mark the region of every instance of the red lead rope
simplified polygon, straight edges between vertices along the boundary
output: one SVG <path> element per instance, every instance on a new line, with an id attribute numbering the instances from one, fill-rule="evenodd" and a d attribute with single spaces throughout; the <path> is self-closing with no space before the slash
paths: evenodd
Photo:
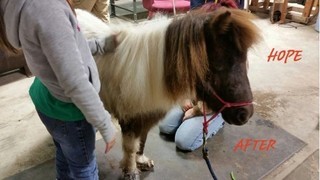
<path id="1" fill-rule="evenodd" d="M 227 102 L 225 101 L 221 98 L 214 92 L 213 93 L 214 95 L 223 105 L 220 109 L 207 120 L 206 115 L 205 109 L 205 105 L 203 105 L 203 114 L 204 118 L 203 127 L 203 147 L 202 149 L 203 157 L 206 163 L 211 175 L 214 180 L 218 180 L 218 179 L 214 172 L 209 159 L 208 156 L 208 149 L 206 146 L 206 142 L 208 131 L 208 126 L 210 121 L 212 120 L 220 113 L 226 108 L 232 107 L 236 107 L 250 105 L 253 103 L 251 102 L 245 102 L 233 103 Z"/>

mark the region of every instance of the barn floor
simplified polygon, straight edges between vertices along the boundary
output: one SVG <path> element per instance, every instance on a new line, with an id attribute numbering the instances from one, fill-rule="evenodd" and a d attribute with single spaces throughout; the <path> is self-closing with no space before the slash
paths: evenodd
<path id="1" fill-rule="evenodd" d="M 249 52 L 249 77 L 255 101 L 255 114 L 247 125 L 240 127 L 227 125 L 214 137 L 209 141 L 210 159 L 219 179 L 231 179 L 228 174 L 232 171 L 237 179 L 264 179 L 269 180 L 315 179 L 319 179 L 319 38 L 319 34 L 314 29 L 314 25 L 308 26 L 294 23 L 290 23 L 285 25 L 271 24 L 268 18 L 259 18 L 254 21 L 260 27 L 264 40 Z M 53 144 L 48 134 L 38 118 L 27 92 L 34 78 L 27 78 L 19 72 L 14 72 L 0 76 L 0 179 L 54 179 L 54 149 Z M 153 128 L 147 143 L 146 154 L 156 161 L 155 171 L 142 174 L 143 179 L 155 180 L 162 179 L 210 179 L 209 173 L 201 156 L 201 149 L 191 153 L 182 152 L 176 149 L 174 143 L 160 135 L 157 128 Z M 97 155 L 99 157 L 100 175 L 101 179 L 119 179 L 120 171 L 118 167 L 118 162 L 121 158 L 120 149 L 122 142 L 118 135 L 116 147 L 106 156 L 102 153 L 103 149 L 101 138 L 98 134 L 97 141 Z M 251 147 L 246 150 L 234 150 L 235 146 L 243 139 L 260 140 L 275 140 L 275 144 L 266 151 Z M 286 64 L 283 60 L 267 62 L 268 56 L 274 47 L 275 51 L 290 50 L 301 51 L 301 61 L 294 61 L 291 57 Z"/>
<path id="2" fill-rule="evenodd" d="M 270 172 L 307 144 L 282 129 L 274 125 L 271 121 L 265 120 L 258 116 L 254 116 L 249 123 L 241 127 L 237 127 L 228 125 L 208 142 L 207 146 L 209 150 L 209 158 L 216 174 L 219 179 L 230 179 L 231 171 L 237 179 L 258 179 L 264 177 Z M 160 134 L 158 128 L 154 128 L 149 135 L 148 145 L 145 153 L 156 162 L 154 172 L 142 172 L 143 179 L 150 180 L 177 179 L 185 180 L 204 179 L 210 179 L 210 174 L 202 157 L 202 153 L 201 148 L 196 151 L 187 153 L 177 149 L 171 138 Z M 97 153 L 99 168 L 99 177 L 104 180 L 111 179 L 121 179 L 121 170 L 119 167 L 119 161 L 122 157 L 121 146 L 119 142 L 106 157 L 103 152 L 104 142 L 98 139 L 97 146 Z M 34 180 L 51 179 L 55 179 L 55 172 L 50 170 L 55 169 L 55 163 L 53 159 L 44 163 L 5 179 L 8 180 L 15 180 L 30 179 Z M 241 140 L 241 136 L 245 142 L 247 139 L 256 140 L 266 140 L 263 146 L 259 141 L 255 147 L 251 146 L 241 148 L 241 147 L 234 149 Z M 269 143 L 273 140 L 277 142 L 273 145 Z M 120 133 L 118 133 L 118 139 L 120 139 Z"/>

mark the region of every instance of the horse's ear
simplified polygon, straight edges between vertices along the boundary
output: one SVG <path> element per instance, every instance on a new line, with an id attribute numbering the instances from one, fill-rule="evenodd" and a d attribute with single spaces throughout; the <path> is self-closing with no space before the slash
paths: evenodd
<path id="1" fill-rule="evenodd" d="M 229 11 L 225 8 L 221 8 L 217 10 L 217 17 L 213 19 L 211 23 L 211 27 L 216 30 L 217 34 L 225 34 L 229 31 L 230 27 L 231 19 L 231 12 Z"/>
<path id="2" fill-rule="evenodd" d="M 240 51 L 245 51 L 255 43 L 257 43 L 261 38 L 260 33 L 259 35 L 259 30 L 255 24 L 252 21 L 255 17 L 251 14 L 247 12 L 240 10 L 231 10 L 232 16 L 232 27 L 233 33 L 235 38 L 234 39 L 237 46 Z"/>

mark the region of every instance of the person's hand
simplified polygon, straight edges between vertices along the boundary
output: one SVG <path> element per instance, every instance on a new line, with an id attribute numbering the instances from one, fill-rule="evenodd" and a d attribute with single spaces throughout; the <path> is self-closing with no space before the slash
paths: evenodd
<path id="1" fill-rule="evenodd" d="M 114 145 L 116 142 L 116 140 L 115 135 L 111 140 L 110 142 L 106 143 L 105 153 L 108 153 Z"/>
<path id="2" fill-rule="evenodd" d="M 182 120 L 183 121 L 184 121 L 190 118 L 195 116 L 194 111 L 194 110 L 195 109 L 191 108 L 186 111 L 185 112 L 184 116 Z"/>
<path id="3" fill-rule="evenodd" d="M 189 100 L 185 100 L 183 104 L 182 109 L 185 113 L 186 112 L 190 109 L 192 109 L 193 105 L 192 101 L 188 99 Z"/>
<path id="4" fill-rule="evenodd" d="M 113 34 L 114 35 L 108 36 L 104 39 L 103 49 L 104 53 L 109 52 L 113 52 L 117 46 L 117 35 Z"/>
<path id="5" fill-rule="evenodd" d="M 203 116 L 203 112 L 201 111 L 199 107 L 199 103 L 196 103 L 198 104 L 191 106 L 193 107 L 188 106 L 186 107 L 191 107 L 185 111 L 184 112 L 184 117 L 183 117 L 182 121 L 184 121 L 190 118 L 197 116 Z"/>
<path id="6" fill-rule="evenodd" d="M 114 51 L 116 48 L 118 44 L 117 43 L 117 35 L 113 34 L 97 41 L 98 42 L 97 46 L 98 51 L 100 54 L 104 54 L 110 52 L 114 52 Z"/>

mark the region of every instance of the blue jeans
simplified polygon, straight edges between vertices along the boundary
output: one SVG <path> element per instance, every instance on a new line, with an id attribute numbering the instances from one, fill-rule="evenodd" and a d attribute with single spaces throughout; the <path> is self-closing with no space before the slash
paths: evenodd
<path id="1" fill-rule="evenodd" d="M 168 134 L 175 134 L 175 140 L 176 146 L 180 149 L 185 150 L 192 151 L 198 148 L 202 145 L 203 141 L 203 116 L 198 116 L 187 119 L 182 122 L 182 120 L 184 113 L 180 106 L 176 106 L 168 112 L 163 120 L 160 122 L 159 127 L 161 133 Z M 215 135 L 224 125 L 224 121 L 220 113 L 219 115 L 209 122 L 208 130 L 207 139 Z M 207 115 L 208 120 L 212 115 Z"/>
<path id="2" fill-rule="evenodd" d="M 80 180 L 98 180 L 98 169 L 94 149 L 95 151 L 95 140 L 96 132 L 92 125 L 85 120 L 71 122 L 67 122 L 54 119 L 47 116 L 38 111 L 38 115 L 52 137 L 54 143 L 56 147 L 56 175 L 58 180 L 69 180 L 73 179 Z"/>

